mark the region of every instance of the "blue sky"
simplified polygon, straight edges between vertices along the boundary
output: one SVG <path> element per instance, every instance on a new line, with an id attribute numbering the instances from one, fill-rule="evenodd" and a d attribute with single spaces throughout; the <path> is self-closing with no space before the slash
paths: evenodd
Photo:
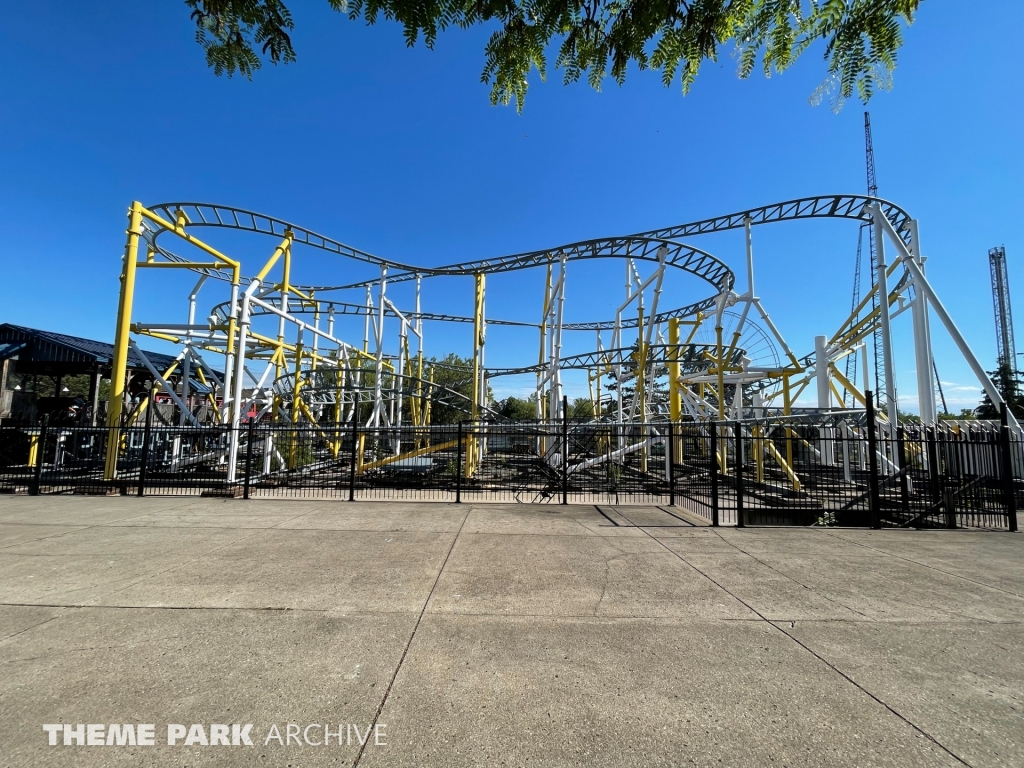
<path id="1" fill-rule="evenodd" d="M 853 100 L 838 114 L 807 100 L 825 74 L 818 48 L 782 76 L 738 81 L 731 56 L 704 68 L 690 96 L 662 87 L 658 73 L 632 71 L 623 89 L 609 81 L 601 94 L 582 84 L 563 87 L 557 74 L 532 84 L 524 114 L 488 104 L 488 87 L 479 81 L 487 29 L 442 34 L 434 50 L 406 48 L 396 24 L 363 25 L 331 12 L 321 0 L 294 0 L 296 64 L 260 70 L 254 80 L 217 78 L 205 67 L 184 3 L 96 4 L 84 15 L 65 2 L 11 4 L 0 37 L 0 213 L 5 233 L 0 250 L 4 281 L 0 320 L 103 339 L 112 339 L 126 206 L 135 198 L 149 204 L 172 200 L 218 202 L 270 213 L 382 256 L 425 266 L 517 252 L 595 237 L 633 232 L 802 196 L 864 190 L 862 106 Z M 927 0 L 907 36 L 892 90 L 871 101 L 880 192 L 918 217 L 931 280 L 985 366 L 994 367 L 995 345 L 986 250 L 1005 244 L 1014 288 L 1024 285 L 1022 107 L 1015 46 L 993 37 L 993 30 L 1022 28 L 1024 5 L 1010 0 L 989 0 L 968 14 L 961 3 Z M 758 293 L 797 353 L 811 352 L 815 334 L 830 333 L 848 313 L 857 227 L 837 224 L 786 224 L 754 230 Z M 610 317 L 623 294 L 620 266 L 572 269 L 566 311 L 570 320 Z M 530 320 L 540 315 L 540 273 L 492 279 L 488 286 L 488 314 Z M 951 408 L 977 403 L 977 384 L 943 332 L 935 328 L 935 352 Z M 135 319 L 183 322 L 186 281 L 158 283 L 147 275 Z M 467 278 L 426 286 L 425 309 L 470 312 L 473 282 Z M 536 338 L 492 331 L 487 360 L 496 365 L 536 359 Z M 344 283 L 367 275 L 349 264 L 310 255 L 298 269 L 300 281 Z M 916 405 L 911 349 L 903 327 L 897 333 L 897 381 L 906 407 Z M 212 240 L 253 265 L 273 244 L 220 233 Z M 427 353 L 467 350 L 468 332 L 428 327 Z M 737 234 L 692 241 L 741 268 L 742 238 Z M 673 279 L 662 301 L 678 307 L 708 293 L 697 284 Z M 590 337 L 568 341 L 570 350 L 594 346 Z"/>

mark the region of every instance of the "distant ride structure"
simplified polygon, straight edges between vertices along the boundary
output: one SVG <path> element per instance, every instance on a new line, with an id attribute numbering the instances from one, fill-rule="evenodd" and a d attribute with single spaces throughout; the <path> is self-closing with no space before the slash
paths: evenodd
<path id="1" fill-rule="evenodd" d="M 990 249 L 988 253 L 990 266 L 997 344 L 997 359 L 999 367 L 1008 366 L 1012 370 L 1016 369 L 1016 357 L 1009 284 L 1005 247 L 999 246 Z"/>

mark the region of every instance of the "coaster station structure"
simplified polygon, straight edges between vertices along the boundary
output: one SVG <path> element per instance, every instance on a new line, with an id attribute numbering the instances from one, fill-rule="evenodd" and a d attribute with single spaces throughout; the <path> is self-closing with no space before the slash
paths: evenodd
<path id="1" fill-rule="evenodd" d="M 891 324 L 901 313 L 910 312 L 921 419 L 931 425 L 937 417 L 932 381 L 931 314 L 939 319 L 995 404 L 1002 399 L 926 278 L 917 222 L 894 203 L 859 195 L 830 195 L 800 199 L 651 231 L 439 267 L 409 265 L 378 257 L 285 221 L 231 207 L 201 203 L 131 204 L 121 280 L 107 426 L 112 430 L 139 421 L 152 397 L 133 405 L 126 398 L 126 361 L 129 347 L 145 359 L 132 335 L 147 335 L 176 345 L 179 351 L 171 367 L 161 371 L 147 361 L 153 391 L 172 401 L 178 426 L 200 426 L 195 404 L 200 390 L 216 423 L 232 427 L 214 455 L 234 483 L 245 436 L 243 423 L 255 419 L 316 429 L 338 460 L 346 423 L 390 432 L 369 454 L 362 441 L 354 452 L 360 471 L 452 447 L 425 439 L 440 405 L 475 424 L 501 419 L 487 399 L 488 383 L 504 375 L 535 375 L 536 423 L 554 425 L 566 419 L 563 373 L 584 371 L 595 404 L 590 419 L 624 427 L 614 448 L 565 469 L 568 473 L 639 452 L 644 466 L 652 446 L 664 441 L 665 422 L 709 422 L 794 415 L 797 398 L 813 384 L 818 413 L 849 416 L 837 428 L 854 430 L 869 388 L 867 342 L 877 331 L 882 341 L 887 423 L 898 423 Z M 815 337 L 813 352 L 798 357 L 780 333 L 755 291 L 753 228 L 777 222 L 824 218 L 871 223 L 877 243 L 876 284 L 833 334 Z M 625 265 L 625 295 L 613 318 L 586 322 L 565 322 L 565 305 L 572 297 L 569 275 L 576 261 L 617 258 Z M 196 276 L 182 323 L 136 318 L 135 285 L 139 270 L 186 270 Z M 486 276 L 527 269 L 546 272 L 538 322 L 487 317 Z M 484 354 L 489 324 L 536 329 L 539 339 L 537 361 L 517 367 L 487 367 Z M 425 357 L 425 322 L 472 324 L 471 367 L 451 371 Z M 293 276 L 302 252 L 312 248 L 379 272 L 378 277 L 345 284 L 295 282 Z M 241 261 L 206 242 L 206 231 L 235 230 L 269 236 L 275 246 L 251 276 L 244 275 Z M 442 277 L 472 277 L 472 317 L 423 310 L 424 288 Z M 737 294 L 734 273 L 721 259 L 686 242 L 700 235 L 731 230 L 744 231 L 746 291 Z M 695 278 L 708 287 L 704 297 L 680 307 L 664 294 L 665 276 L 674 273 Z M 478 431 L 465 442 L 465 475 L 477 473 L 487 451 L 486 433 Z M 269 475 L 295 461 L 272 444 L 264 448 L 262 474 Z M 533 448 L 552 467 L 566 461 L 541 429 Z M 594 335 L 594 349 L 581 355 L 564 352 L 568 333 Z M 775 462 L 798 488 L 791 457 L 770 448 L 757 462 Z M 108 440 L 104 477 L 112 481 L 118 474 L 118 440 Z M 863 355 L 862 387 L 844 375 L 847 356 Z M 413 283 L 413 305 L 400 307 L 388 290 L 401 283 Z M 340 327 L 355 318 L 363 322 L 362 340 L 344 340 Z M 201 294 L 210 310 L 199 312 Z M 842 409 L 851 395 L 856 408 Z"/>

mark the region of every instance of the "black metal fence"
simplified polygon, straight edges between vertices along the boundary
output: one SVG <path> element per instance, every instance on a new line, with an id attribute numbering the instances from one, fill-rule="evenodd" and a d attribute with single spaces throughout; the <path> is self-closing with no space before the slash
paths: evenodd
<path id="1" fill-rule="evenodd" d="M 870 430 L 865 419 L 835 417 L 825 421 L 791 419 L 675 425 L 676 453 L 685 458 L 673 465 L 673 501 L 715 524 L 880 527 L 1017 529 L 1016 510 L 1024 500 L 1024 444 L 1020 433 L 997 423 L 982 422 L 926 427 L 912 424 L 895 428 L 881 421 Z"/>
<path id="2" fill-rule="evenodd" d="M 152 425 L 116 429 L 83 427 L 0 427 L 0 493 L 99 493 L 360 499 L 674 505 L 717 525 L 796 525 L 955 528 L 965 527 L 1016 530 L 1016 509 L 1024 492 L 1024 445 L 1018 432 L 993 422 L 893 427 L 849 411 L 824 418 L 796 417 L 728 422 L 628 425 L 572 421 L 505 424 L 466 423 L 426 427 L 364 427 L 350 423 L 319 426 L 247 422 L 235 434 L 230 427 Z M 117 442 L 116 466 L 106 464 L 109 440 Z M 236 444 L 236 464 L 229 459 Z"/>

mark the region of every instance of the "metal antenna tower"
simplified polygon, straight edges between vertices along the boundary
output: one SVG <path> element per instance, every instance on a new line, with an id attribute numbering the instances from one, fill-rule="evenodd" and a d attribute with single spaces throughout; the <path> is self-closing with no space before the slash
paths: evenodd
<path id="1" fill-rule="evenodd" d="M 933 357 L 932 363 L 932 367 L 934 375 L 937 394 L 939 395 L 939 399 L 942 405 L 942 409 L 941 413 L 949 413 L 946 401 L 942 387 L 937 366 Z"/>
<path id="2" fill-rule="evenodd" d="M 874 378 L 877 407 L 882 411 L 886 406 L 886 388 L 882 333 L 881 325 L 876 325 L 872 335 L 872 344 L 874 363 Z M 867 188 L 869 197 L 877 197 L 878 193 L 870 116 L 870 112 L 864 112 L 864 121 Z M 862 233 L 866 228 L 869 247 L 869 270 L 871 291 L 871 303 L 872 311 L 879 310 L 879 301 L 876 288 L 877 282 L 877 248 L 874 235 L 874 228 L 869 222 L 862 225 Z"/>
<path id="3" fill-rule="evenodd" d="M 871 312 L 877 311 L 879 306 L 877 294 L 874 289 L 877 279 L 877 256 L 873 225 L 869 222 L 864 222 L 859 230 L 855 269 L 851 312 L 855 310 L 862 300 L 861 279 L 863 259 L 863 243 L 866 232 L 868 241 L 870 286 L 871 286 Z M 883 410 L 885 406 L 885 391 L 883 350 L 880 325 L 872 333 L 872 345 L 874 361 L 874 385 L 877 406 Z M 870 118 L 870 113 L 864 113 L 867 184 L 868 195 L 876 198 L 878 193 Z M 849 354 L 846 359 L 845 374 L 848 381 L 856 382 L 857 378 L 858 354 Z M 847 392 L 843 394 L 847 406 L 852 406 L 852 393 Z"/>
<path id="4" fill-rule="evenodd" d="M 989 250 L 989 256 L 997 340 L 998 360 L 998 366 L 1009 365 L 1012 370 L 1016 368 L 1016 358 L 1012 322 L 1011 306 L 1006 259 L 1005 248 L 1001 246 Z"/>

